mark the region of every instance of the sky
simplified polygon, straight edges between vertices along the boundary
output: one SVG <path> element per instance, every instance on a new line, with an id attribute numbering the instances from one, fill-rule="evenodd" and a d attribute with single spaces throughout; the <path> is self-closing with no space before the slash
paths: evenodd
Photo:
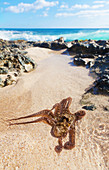
<path id="1" fill-rule="evenodd" d="M 0 0 L 0 28 L 109 28 L 109 0 Z"/>

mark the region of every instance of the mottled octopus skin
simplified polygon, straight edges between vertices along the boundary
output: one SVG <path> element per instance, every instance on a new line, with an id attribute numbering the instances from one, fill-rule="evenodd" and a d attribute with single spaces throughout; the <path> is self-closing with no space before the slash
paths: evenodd
<path id="1" fill-rule="evenodd" d="M 76 121 L 81 119 L 86 114 L 84 110 L 77 111 L 76 113 L 72 114 L 69 109 L 70 104 L 71 106 L 72 99 L 73 98 L 69 97 L 65 99 L 64 99 L 59 103 L 57 103 L 53 106 L 51 110 L 48 109 L 40 111 L 40 112 L 26 116 L 13 119 L 9 119 L 9 125 L 16 125 L 25 124 L 41 122 L 42 121 L 48 124 L 52 127 L 51 132 L 52 136 L 58 138 L 58 144 L 55 148 L 55 151 L 58 153 L 60 153 L 64 147 L 64 149 L 68 149 L 70 150 L 75 147 L 75 123 Z M 12 123 L 12 121 L 17 120 L 28 118 L 32 118 L 30 117 L 41 117 L 37 119 L 32 121 L 22 122 L 16 123 L 18 122 Z M 64 146 L 63 147 L 62 141 L 63 137 L 64 139 L 69 132 L 69 141 L 64 144 Z"/>

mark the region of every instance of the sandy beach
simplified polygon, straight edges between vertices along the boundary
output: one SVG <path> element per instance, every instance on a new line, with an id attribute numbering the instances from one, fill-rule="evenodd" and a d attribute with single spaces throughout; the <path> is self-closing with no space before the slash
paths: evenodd
<path id="1" fill-rule="evenodd" d="M 54 150 L 54 148 L 57 144 L 57 139 L 52 136 L 50 132 L 52 128 L 48 125 L 43 123 L 38 123 L 25 125 L 13 126 L 9 126 L 5 120 L 19 117 L 28 115 L 39 111 L 45 109 L 51 109 L 54 104 L 69 96 L 72 97 L 72 103 L 70 109 L 72 113 L 73 113 L 83 108 L 80 103 L 81 98 L 85 91 L 95 80 L 89 75 L 89 70 L 84 67 L 79 67 L 72 65 L 71 61 L 71 56 L 59 54 L 49 49 L 35 47 L 26 49 L 28 52 L 28 56 L 35 60 L 37 64 L 37 68 L 33 71 L 29 73 L 24 73 L 18 80 L 16 84 L 2 88 L 0 90 L 0 170 L 8 169 L 9 170 L 22 170 L 26 169 L 33 170 L 49 170 L 47 169 L 56 170 L 62 170 L 66 169 L 73 170 L 104 170 L 108 169 L 109 163 L 108 159 L 109 155 L 109 147 L 108 140 L 109 130 L 108 117 L 109 112 L 104 108 L 109 105 L 109 101 L 108 96 L 98 95 L 89 95 L 88 100 L 95 104 L 97 109 L 93 111 L 86 111 L 86 116 L 82 119 L 76 123 L 76 144 L 74 149 L 70 150 L 64 150 L 64 148 L 60 154 L 57 154 Z M 68 137 L 64 139 L 64 142 L 68 141 Z M 34 120 L 34 118 L 28 120 Z"/>

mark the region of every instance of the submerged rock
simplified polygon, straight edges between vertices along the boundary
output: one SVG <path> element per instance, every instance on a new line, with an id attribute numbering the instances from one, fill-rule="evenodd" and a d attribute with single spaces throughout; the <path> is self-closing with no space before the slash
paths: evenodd
<path id="1" fill-rule="evenodd" d="M 95 105 L 91 104 L 93 105 L 85 106 L 84 106 L 81 108 L 88 110 L 94 111 L 96 109 Z"/>

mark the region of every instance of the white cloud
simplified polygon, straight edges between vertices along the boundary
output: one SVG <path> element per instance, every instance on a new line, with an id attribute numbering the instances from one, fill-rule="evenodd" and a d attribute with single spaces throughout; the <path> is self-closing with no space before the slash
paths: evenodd
<path id="1" fill-rule="evenodd" d="M 77 9 L 85 9 L 90 8 L 90 6 L 86 4 L 80 5 L 82 4 L 76 4 L 70 7 L 66 4 L 64 4 L 60 6 L 60 9 L 72 10 Z"/>
<path id="2" fill-rule="evenodd" d="M 102 16 L 104 16 L 109 15 L 109 10 L 85 10 L 75 13 L 66 13 L 68 12 L 64 13 L 58 13 L 57 12 L 56 17 L 66 17 L 75 16 L 88 17 Z"/>
<path id="3" fill-rule="evenodd" d="M 57 12 L 56 17 L 62 17 L 60 16 L 64 17 L 75 16 L 77 14 L 75 13 L 70 13 L 64 12 L 66 13 L 58 13 Z"/>
<path id="4" fill-rule="evenodd" d="M 25 11 L 26 12 L 33 9 L 34 7 L 34 5 L 33 4 L 29 4 L 21 3 L 19 4 L 17 5 L 19 6 L 8 6 L 10 7 L 6 8 L 6 11 L 8 11 L 16 13 L 23 13 Z"/>
<path id="5" fill-rule="evenodd" d="M 100 5 L 94 5 L 93 4 L 92 9 L 95 9 L 100 8 L 105 6 L 102 4 L 98 4 Z"/>
<path id="6" fill-rule="evenodd" d="M 4 10 L 9 11 L 15 13 L 21 13 L 30 11 L 34 11 L 47 7 L 47 8 L 55 6 L 58 4 L 58 1 L 52 2 L 54 1 L 49 2 L 45 0 L 36 0 L 35 2 L 30 4 L 28 3 L 20 3 L 16 6 L 10 6 Z"/>
<path id="7" fill-rule="evenodd" d="M 92 3 L 101 3 L 99 4 L 104 3 L 105 3 L 105 1 L 95 1 Z"/>
<path id="8" fill-rule="evenodd" d="M 6 2 L 2 3 L 5 5 L 9 5 L 11 3 Z"/>
<path id="9" fill-rule="evenodd" d="M 106 1 L 95 1 L 92 3 L 101 4 L 109 4 L 109 1 L 105 0 Z"/>
<path id="10" fill-rule="evenodd" d="M 61 9 L 65 8 L 69 8 L 67 7 L 69 6 L 64 4 L 60 6 Z"/>
<path id="11" fill-rule="evenodd" d="M 70 8 L 73 8 L 71 9 L 75 8 L 82 9 L 86 9 L 90 7 L 90 6 L 86 4 L 80 5 L 82 4 L 76 4 Z"/>
<path id="12" fill-rule="evenodd" d="M 105 6 L 103 5 L 105 4 L 98 4 L 90 6 L 91 5 L 85 4 L 76 4 L 70 7 L 67 5 L 62 5 L 60 6 L 60 10 L 69 10 L 67 11 L 71 10 L 69 11 L 77 9 L 79 10 L 80 9 L 97 9 Z"/>
<path id="13" fill-rule="evenodd" d="M 85 16 L 93 17 L 96 16 L 104 16 L 109 15 L 109 10 L 89 10 L 85 11 L 81 11 L 77 14 L 79 15 L 82 16 L 80 15 Z"/>
<path id="14" fill-rule="evenodd" d="M 105 6 L 102 4 L 101 4 L 90 6 L 86 4 L 80 5 L 82 4 L 77 4 L 71 7 L 71 9 L 77 8 L 80 9 L 95 9 L 103 7 Z"/>

